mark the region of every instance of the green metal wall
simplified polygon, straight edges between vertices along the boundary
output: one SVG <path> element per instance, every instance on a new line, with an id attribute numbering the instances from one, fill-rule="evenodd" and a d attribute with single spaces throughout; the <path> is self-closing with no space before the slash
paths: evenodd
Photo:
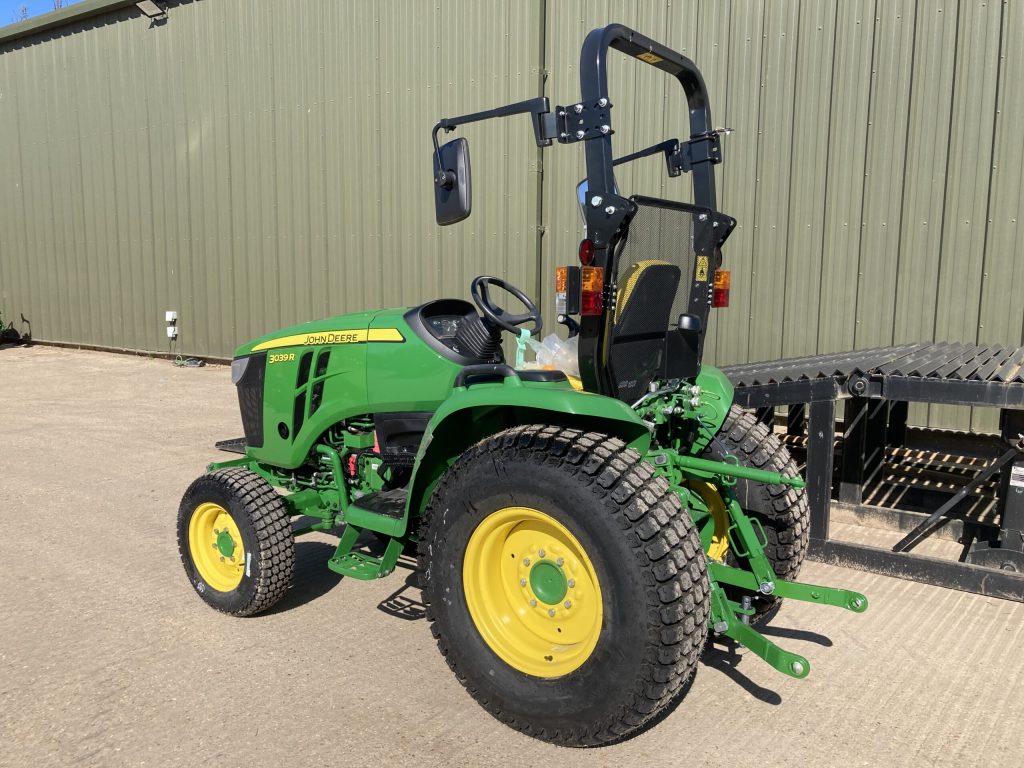
<path id="1" fill-rule="evenodd" d="M 552 268 L 572 261 L 580 233 L 572 186 L 582 174 L 582 148 L 535 149 L 526 117 L 469 127 L 474 170 L 474 215 L 462 225 L 440 231 L 432 221 L 428 135 L 437 117 L 545 94 L 558 104 L 578 99 L 578 49 L 588 29 L 619 20 L 693 57 L 706 75 L 718 124 L 733 127 L 720 177 L 721 207 L 741 221 L 725 252 L 733 275 L 732 306 L 714 315 L 708 353 L 719 364 L 935 339 L 1024 344 L 1024 246 L 1017 232 L 1024 205 L 1024 45 L 1024 4 L 994 1 L 824 0 L 633 0 L 290 2 L 263 0 L 200 0 L 171 6 L 167 22 L 153 27 L 132 6 L 7 42 L 0 29 L 0 309 L 31 315 L 40 338 L 150 350 L 164 350 L 163 310 L 180 311 L 180 351 L 225 356 L 239 340 L 314 316 L 464 293 L 473 274 L 495 272 L 542 294 L 549 318 Z M 685 132 L 685 103 L 663 74 L 625 59 L 611 68 L 618 153 Z M 624 171 L 623 190 L 686 199 L 686 181 L 666 180 L 655 158 Z M 935 408 L 914 418 L 941 426 L 968 427 L 964 413 Z M 991 415 L 978 415 L 972 426 L 991 430 Z"/>
<path id="2" fill-rule="evenodd" d="M 443 3 L 204 0 L 171 6 L 167 22 L 153 27 L 133 6 L 31 37 L 0 44 L 0 307 L 29 315 L 38 338 L 146 350 L 167 350 L 163 311 L 179 311 L 181 352 L 227 356 L 239 342 L 277 327 L 339 312 L 405 304 L 464 289 L 475 273 L 496 272 L 534 290 L 537 284 L 537 150 L 527 126 L 508 122 L 472 132 L 475 188 L 482 204 L 466 226 L 441 230 L 434 224 L 429 130 L 441 115 L 520 98 L 539 89 L 541 8 L 536 4 L 473 0 Z"/>

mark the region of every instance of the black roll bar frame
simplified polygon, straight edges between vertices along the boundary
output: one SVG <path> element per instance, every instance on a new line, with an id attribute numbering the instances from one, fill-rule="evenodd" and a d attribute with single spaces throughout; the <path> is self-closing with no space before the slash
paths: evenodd
<path id="1" fill-rule="evenodd" d="M 698 67 L 687 57 L 623 25 L 613 24 L 591 31 L 584 40 L 580 58 L 581 101 L 552 111 L 547 97 L 540 97 L 488 110 L 440 120 L 432 129 L 432 140 L 436 158 L 440 156 L 438 133 L 454 131 L 458 126 L 493 118 L 529 113 L 538 147 L 548 147 L 555 141 L 564 145 L 584 141 L 589 200 L 584 207 L 588 238 L 595 244 L 593 265 L 605 269 L 605 306 L 609 306 L 609 290 L 614 278 L 616 247 L 636 209 L 634 202 L 617 194 L 613 166 L 664 151 L 670 177 L 685 171 L 691 173 L 695 206 L 717 212 L 714 166 L 723 160 L 718 130 L 713 129 L 707 89 Z M 608 92 L 608 49 L 614 49 L 677 78 L 687 99 L 690 137 L 686 142 L 670 139 L 616 160 L 612 153 L 612 104 Z M 614 396 L 616 391 L 608 363 L 612 313 L 606 311 L 600 316 L 581 316 L 579 352 L 582 380 L 587 390 Z M 709 295 L 690 300 L 692 305 L 702 302 L 701 319 L 706 321 L 710 299 Z M 439 185 L 450 183 L 442 170 L 434 180 Z M 721 257 L 716 247 L 714 268 Z"/>

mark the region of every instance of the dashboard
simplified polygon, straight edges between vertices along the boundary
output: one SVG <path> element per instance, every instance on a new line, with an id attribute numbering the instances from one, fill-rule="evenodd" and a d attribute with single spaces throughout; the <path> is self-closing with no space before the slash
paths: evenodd
<path id="1" fill-rule="evenodd" d="M 468 323 L 480 323 L 479 316 L 474 305 L 460 299 L 439 299 L 410 309 L 404 316 L 411 328 L 423 341 L 440 355 L 461 365 L 479 364 L 481 360 L 466 354 L 462 350 L 464 341 L 462 337 L 469 329 L 465 327 Z"/>
<path id="2" fill-rule="evenodd" d="M 463 315 L 440 315 L 438 316 L 424 318 L 426 324 L 434 336 L 440 340 L 447 341 L 455 338 L 464 319 Z"/>

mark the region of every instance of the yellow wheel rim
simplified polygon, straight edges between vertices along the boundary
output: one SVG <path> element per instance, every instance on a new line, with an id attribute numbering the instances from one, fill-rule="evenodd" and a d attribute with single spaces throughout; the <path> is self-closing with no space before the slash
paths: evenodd
<path id="1" fill-rule="evenodd" d="M 527 507 L 507 507 L 490 514 L 479 524 L 467 544 L 463 568 L 463 585 L 471 618 L 487 645 L 504 661 L 522 673 L 545 678 L 561 677 L 577 669 L 591 656 L 599 638 L 603 617 L 602 596 L 595 569 L 580 543 L 564 525 L 543 512 Z"/>
<path id="2" fill-rule="evenodd" d="M 216 503 L 206 502 L 195 509 L 189 522 L 188 533 L 190 554 L 200 576 L 214 591 L 229 592 L 238 587 L 244 574 L 245 554 L 240 532 L 234 520 L 226 510 Z"/>
<path id="3" fill-rule="evenodd" d="M 706 553 L 709 557 L 717 561 L 722 562 L 728 552 L 729 546 L 728 536 L 729 516 L 724 502 L 716 486 L 709 483 L 695 481 L 690 483 L 691 489 L 698 493 L 708 508 L 712 519 L 713 527 L 711 540 Z"/>

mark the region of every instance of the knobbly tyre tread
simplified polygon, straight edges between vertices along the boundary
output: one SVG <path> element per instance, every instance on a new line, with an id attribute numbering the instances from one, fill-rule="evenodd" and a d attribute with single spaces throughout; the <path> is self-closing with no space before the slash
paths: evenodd
<path id="1" fill-rule="evenodd" d="M 292 585 L 294 573 L 295 551 L 289 509 L 273 486 L 260 476 L 243 467 L 232 467 L 206 474 L 194 481 L 184 495 L 178 517 L 190 515 L 195 506 L 194 497 L 202 498 L 208 484 L 221 485 L 238 504 L 241 512 L 246 515 L 254 532 L 259 552 L 254 570 L 258 578 L 249 581 L 253 587 L 250 598 L 241 604 L 229 607 L 206 600 L 206 594 L 200 593 L 211 607 L 234 616 L 247 617 L 266 611 L 280 600 Z M 189 572 L 188 540 L 179 536 L 179 552 L 184 566 Z M 237 509 L 231 509 L 233 517 Z M 246 542 L 247 553 L 250 542 Z"/>
<path id="2" fill-rule="evenodd" d="M 763 485 L 750 482 L 746 486 L 754 493 L 761 493 L 761 510 L 750 509 L 748 513 L 758 518 L 763 525 L 768 542 L 764 550 L 778 577 L 787 580 L 796 580 L 808 549 L 810 526 L 808 501 L 805 490 L 798 491 L 787 485 Z M 743 465 L 791 476 L 799 474 L 798 466 L 781 440 L 751 412 L 733 405 L 715 439 L 729 452 L 736 455 Z M 763 619 L 778 602 L 778 598 L 758 596 L 755 602 L 757 610 L 755 620 Z M 713 442 L 704 456 L 717 452 Z M 737 485 L 739 491 L 739 485 L 748 481 L 739 480 Z"/>
<path id="3" fill-rule="evenodd" d="M 663 477 L 655 477 L 652 467 L 622 441 L 602 434 L 554 426 L 523 425 L 492 435 L 468 449 L 440 480 L 421 522 L 418 550 L 419 569 L 423 577 L 423 600 L 432 633 L 452 672 L 478 703 L 503 723 L 530 736 L 564 746 L 597 746 L 624 740 L 652 723 L 684 694 L 706 640 L 710 607 L 706 560 L 696 528 Z M 609 502 L 602 508 L 615 517 L 641 568 L 647 600 L 648 638 L 642 670 L 629 692 L 605 691 L 601 694 L 621 698 L 616 710 L 600 722 L 555 729 L 521 719 L 505 711 L 467 678 L 451 651 L 452 638 L 446 638 L 438 626 L 433 605 L 436 598 L 430 578 L 430 548 L 435 526 L 443 525 L 437 505 L 467 463 L 484 458 L 496 463 L 525 460 L 557 467 L 569 477 L 582 480 Z"/>

